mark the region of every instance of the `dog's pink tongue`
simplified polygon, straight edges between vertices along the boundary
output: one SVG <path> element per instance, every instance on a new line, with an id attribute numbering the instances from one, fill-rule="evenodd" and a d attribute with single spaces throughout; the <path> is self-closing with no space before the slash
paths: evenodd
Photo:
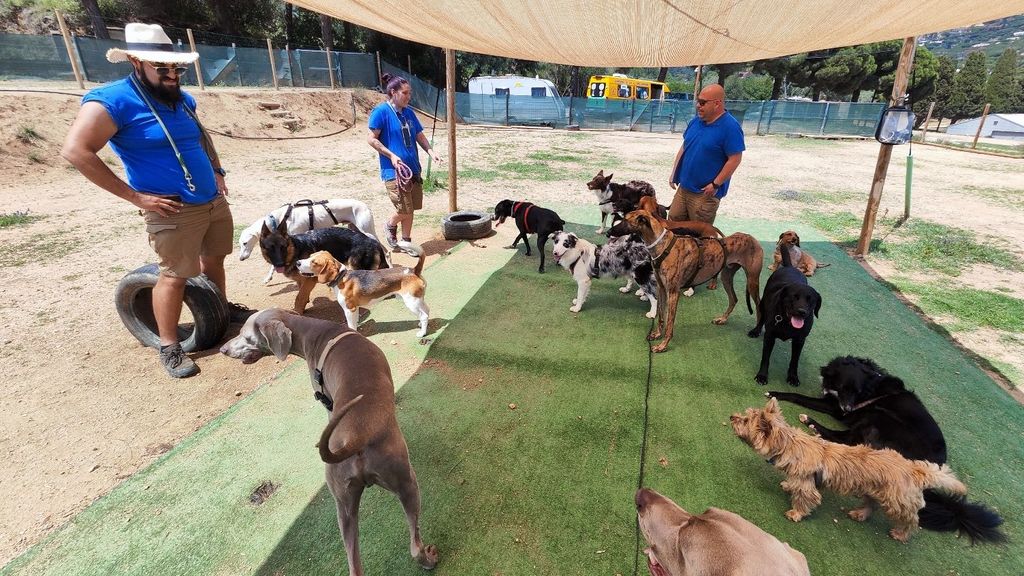
<path id="1" fill-rule="evenodd" d="M 643 551 L 647 557 L 648 568 L 652 576 L 671 576 L 662 565 L 659 564 L 651 548 L 647 548 Z"/>
<path id="2" fill-rule="evenodd" d="M 796 329 L 801 329 L 804 325 L 804 320 L 805 319 L 793 316 L 790 319 L 792 327 Z"/>
<path id="3" fill-rule="evenodd" d="M 280 273 L 284 273 L 285 270 L 284 267 L 275 267 L 275 272 Z"/>

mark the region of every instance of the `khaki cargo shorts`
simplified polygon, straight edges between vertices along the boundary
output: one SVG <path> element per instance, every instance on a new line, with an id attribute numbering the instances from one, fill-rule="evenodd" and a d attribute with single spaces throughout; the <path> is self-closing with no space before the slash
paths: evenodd
<path id="1" fill-rule="evenodd" d="M 693 193 L 678 187 L 669 210 L 669 220 L 685 220 L 705 222 L 710 224 L 714 223 L 720 203 L 720 199 L 702 194 Z"/>
<path id="2" fill-rule="evenodd" d="M 421 177 L 417 175 L 410 180 L 408 188 L 404 191 L 400 191 L 397 183 L 397 179 L 393 179 L 385 181 L 388 195 L 398 214 L 411 214 L 416 210 L 422 209 L 423 193 L 423 181 Z"/>
<path id="3" fill-rule="evenodd" d="M 213 201 L 200 205 L 183 205 L 178 213 L 162 216 L 152 210 L 143 213 L 150 245 L 159 258 L 160 273 L 171 277 L 188 278 L 200 275 L 200 256 L 226 256 L 232 252 L 234 242 L 233 219 L 227 200 L 219 194 Z"/>

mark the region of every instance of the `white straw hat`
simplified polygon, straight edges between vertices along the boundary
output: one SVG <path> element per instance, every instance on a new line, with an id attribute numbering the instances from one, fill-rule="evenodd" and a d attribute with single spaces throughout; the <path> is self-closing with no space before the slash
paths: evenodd
<path id="1" fill-rule="evenodd" d="M 126 45 L 125 49 L 117 48 L 112 48 L 107 51 L 106 56 L 107 60 L 112 63 L 126 62 L 130 56 L 143 61 L 176 64 L 190 64 L 198 60 L 199 54 L 195 52 L 179 52 L 174 50 L 174 44 L 159 24 L 127 23 L 124 32 Z"/>

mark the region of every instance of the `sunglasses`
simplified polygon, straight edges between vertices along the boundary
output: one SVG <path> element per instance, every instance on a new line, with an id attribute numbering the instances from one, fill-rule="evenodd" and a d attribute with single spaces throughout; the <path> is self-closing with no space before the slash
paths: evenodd
<path id="1" fill-rule="evenodd" d="M 411 128 L 407 120 L 401 117 L 401 130 L 402 134 L 403 142 L 406 148 L 413 148 L 414 146 L 413 140 L 411 132 Z"/>
<path id="2" fill-rule="evenodd" d="M 184 66 L 162 63 L 157 63 L 145 62 L 156 71 L 159 76 L 164 77 L 168 76 L 172 70 L 175 72 L 176 76 L 181 76 L 187 72 L 188 68 Z"/>
<path id="3" fill-rule="evenodd" d="M 697 103 L 699 106 L 703 106 L 709 103 L 709 102 L 713 102 L 717 100 L 715 100 L 714 100 L 697 99 Z"/>

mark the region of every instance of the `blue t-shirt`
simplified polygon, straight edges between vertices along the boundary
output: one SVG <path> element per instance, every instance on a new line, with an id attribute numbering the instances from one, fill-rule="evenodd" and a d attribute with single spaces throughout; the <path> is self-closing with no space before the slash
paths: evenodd
<path id="1" fill-rule="evenodd" d="M 191 175 L 195 191 L 189 190 L 184 173 L 162 128 L 132 82 L 129 77 L 91 90 L 83 96 L 82 103 L 95 101 L 102 104 L 117 126 L 117 131 L 108 143 L 123 163 L 129 185 L 139 192 L 163 195 L 179 195 L 186 204 L 203 204 L 212 201 L 218 193 L 211 161 L 200 143 L 200 131 L 197 124 L 182 106 L 186 105 L 194 111 L 196 104 L 192 96 L 183 92 L 183 98 L 173 109 L 146 94 L 173 138 Z"/>
<path id="2" fill-rule="evenodd" d="M 697 116 L 693 118 L 687 126 L 683 138 L 684 153 L 673 179 L 686 190 L 692 193 L 700 193 L 701 189 L 716 178 L 729 156 L 745 151 L 744 137 L 741 126 L 727 110 L 711 124 L 707 124 Z M 716 198 L 726 197 L 731 179 L 724 182 L 716 194 Z"/>
<path id="3" fill-rule="evenodd" d="M 373 109 L 368 120 L 368 127 L 372 130 L 380 130 L 378 140 L 389 150 L 398 155 L 401 159 L 412 171 L 413 175 L 419 175 L 422 171 L 418 156 L 416 140 L 417 135 L 423 131 L 422 125 L 410 107 L 405 107 L 400 114 L 389 102 L 384 102 Z M 389 156 L 379 155 L 379 161 L 382 180 L 386 181 L 396 178 L 395 170 Z M 407 127 L 407 133 L 403 135 L 403 127 Z"/>

